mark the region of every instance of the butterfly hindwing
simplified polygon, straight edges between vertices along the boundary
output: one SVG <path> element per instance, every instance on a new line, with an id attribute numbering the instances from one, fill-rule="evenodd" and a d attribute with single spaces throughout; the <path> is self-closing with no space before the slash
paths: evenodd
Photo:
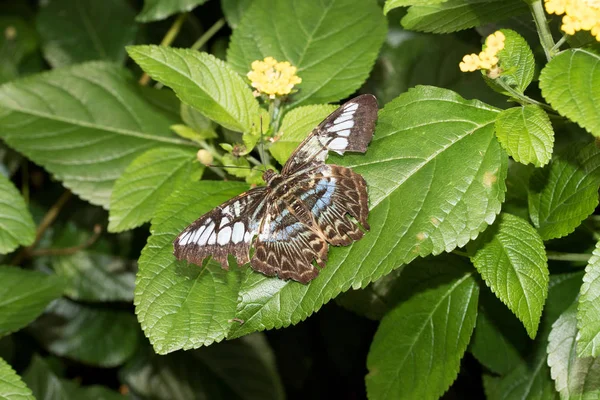
<path id="1" fill-rule="evenodd" d="M 206 257 L 211 256 L 225 268 L 228 267 L 228 254 L 234 255 L 238 264 L 241 265 L 249 262 L 249 253 L 252 240 L 257 233 L 265 211 L 266 187 L 259 187 L 250 190 L 226 202 L 205 214 L 185 229 L 174 241 L 174 254 L 178 260 L 184 259 L 199 266 Z"/>
<path id="2" fill-rule="evenodd" d="M 347 151 L 364 153 L 372 138 L 378 110 L 376 98 L 372 95 L 361 95 L 345 103 L 331 114 L 313 130 L 311 134 L 302 142 L 289 158 L 282 171 L 282 175 L 290 175 L 296 172 L 324 163 L 330 150 L 342 155 Z"/>

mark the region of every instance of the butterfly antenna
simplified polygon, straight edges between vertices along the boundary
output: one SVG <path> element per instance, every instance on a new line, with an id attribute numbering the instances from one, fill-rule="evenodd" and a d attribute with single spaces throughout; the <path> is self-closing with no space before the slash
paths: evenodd
<path id="1" fill-rule="evenodd" d="M 259 151 L 259 155 L 261 163 L 263 167 L 263 172 L 267 171 L 266 170 L 266 166 L 264 154 L 264 141 L 263 132 L 263 119 L 261 114 L 260 117 L 260 134 Z"/>

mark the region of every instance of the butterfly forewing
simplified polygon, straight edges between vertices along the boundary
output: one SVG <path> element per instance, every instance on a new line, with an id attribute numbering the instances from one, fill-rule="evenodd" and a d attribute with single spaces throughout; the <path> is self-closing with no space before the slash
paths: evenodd
<path id="1" fill-rule="evenodd" d="M 266 209 L 265 205 L 267 187 L 258 187 L 242 194 L 224 203 L 201 217 L 185 229 L 174 241 L 174 255 L 180 260 L 184 259 L 199 265 L 210 255 L 226 269 L 228 266 L 228 254 L 234 255 L 239 265 L 250 262 L 249 253 L 252 240 L 257 233 Z"/>
<path id="2" fill-rule="evenodd" d="M 330 150 L 342 155 L 347 151 L 364 153 L 372 138 L 378 110 L 376 98 L 372 95 L 361 95 L 345 103 L 331 114 L 313 130 L 311 134 L 303 141 L 289 158 L 282 171 L 282 175 L 290 175 L 301 170 L 324 163 Z"/>

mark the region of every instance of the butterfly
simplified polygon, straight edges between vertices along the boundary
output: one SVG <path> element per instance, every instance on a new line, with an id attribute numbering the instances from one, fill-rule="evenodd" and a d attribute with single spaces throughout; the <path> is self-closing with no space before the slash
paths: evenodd
<path id="1" fill-rule="evenodd" d="M 228 256 L 232 255 L 240 266 L 249 262 L 253 269 L 267 275 L 307 283 L 316 277 L 319 271 L 314 262 L 321 268 L 325 267 L 328 254 L 328 245 L 345 246 L 363 237 L 364 233 L 362 229 L 369 230 L 367 185 L 363 177 L 346 167 L 324 163 L 330 150 L 342 155 L 347 151 L 365 153 L 373 135 L 378 110 L 376 97 L 369 95 L 361 95 L 346 102 L 321 122 L 294 151 L 279 174 L 272 170 L 267 170 L 262 176 L 267 185 L 254 188 L 220 205 L 202 216 L 182 231 L 173 242 L 175 258 L 199 265 L 210 255 L 225 269 L 229 267 Z M 251 247 L 254 251 L 250 258 Z"/>

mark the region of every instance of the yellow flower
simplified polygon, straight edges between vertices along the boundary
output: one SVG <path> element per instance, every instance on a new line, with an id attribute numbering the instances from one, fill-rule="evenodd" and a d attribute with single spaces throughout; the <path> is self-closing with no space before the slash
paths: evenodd
<path id="1" fill-rule="evenodd" d="M 563 15 L 561 29 L 567 34 L 572 35 L 581 30 L 589 31 L 600 42 L 600 0 L 545 0 L 545 5 L 546 11 L 550 14 Z"/>
<path id="2" fill-rule="evenodd" d="M 462 72 L 471 72 L 479 69 L 490 70 L 495 69 L 499 75 L 499 69 L 496 67 L 499 61 L 497 53 L 505 47 L 505 35 L 500 31 L 496 31 L 487 37 L 485 42 L 486 48 L 478 54 L 473 54 L 465 55 L 461 63 L 459 63 L 459 67 Z"/>
<path id="3" fill-rule="evenodd" d="M 279 62 L 272 57 L 266 57 L 263 61 L 257 60 L 251 64 L 252 70 L 246 74 L 251 81 L 251 85 L 260 93 L 269 95 L 272 99 L 278 96 L 283 96 L 289 94 L 295 85 L 302 82 L 301 78 L 296 75 L 297 68 L 293 66 L 287 61 Z"/>

